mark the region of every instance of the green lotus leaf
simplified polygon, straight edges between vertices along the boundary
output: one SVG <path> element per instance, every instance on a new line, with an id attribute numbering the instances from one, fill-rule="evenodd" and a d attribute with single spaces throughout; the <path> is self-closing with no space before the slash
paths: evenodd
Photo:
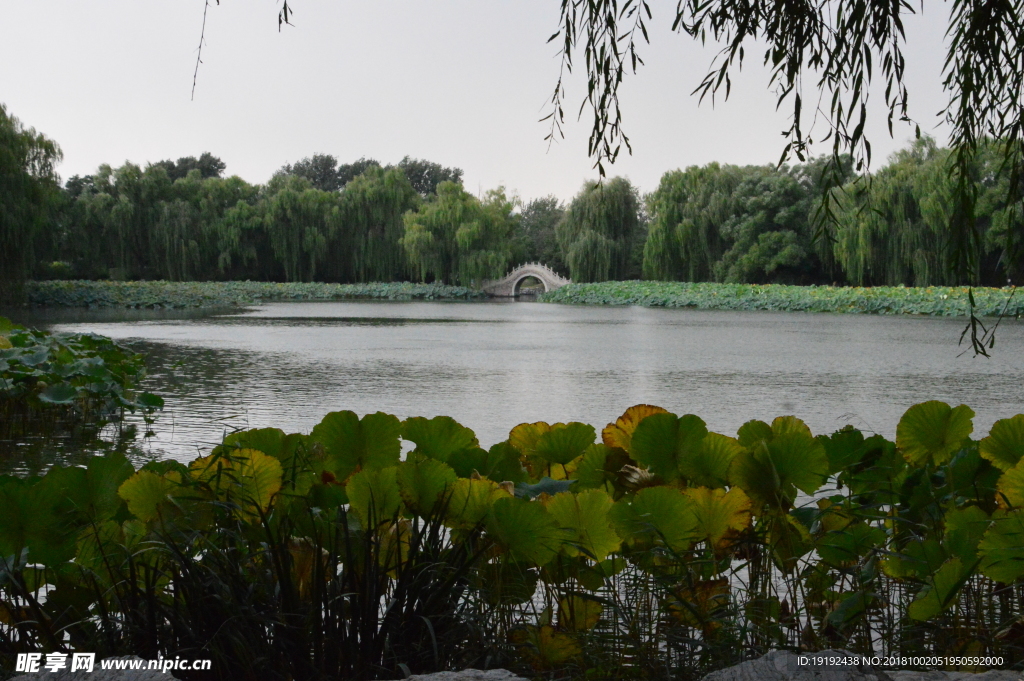
<path id="1" fill-rule="evenodd" d="M 511 497 L 502 497 L 494 501 L 487 515 L 486 526 L 487 533 L 509 552 L 515 560 L 531 565 L 542 566 L 549 562 L 557 553 L 562 543 L 562 534 L 555 520 L 541 504 Z"/>
<path id="2" fill-rule="evenodd" d="M 918 466 L 943 464 L 951 458 L 952 454 L 962 447 L 965 441 L 973 431 L 974 411 L 964 405 L 953 408 L 941 401 L 928 401 L 911 407 L 903 416 L 897 426 L 896 444 L 910 464 Z"/>
<path id="3" fill-rule="evenodd" d="M 447 510 L 447 525 L 457 529 L 469 529 L 475 527 L 486 517 L 492 505 L 499 499 L 513 496 L 496 482 L 488 479 L 474 479 L 460 478 L 452 485 Z"/>
<path id="4" fill-rule="evenodd" d="M 277 428 L 264 428 L 247 430 L 229 434 L 224 438 L 223 443 L 211 452 L 215 454 L 229 453 L 231 449 L 254 449 L 276 458 L 280 458 L 285 438 L 285 432 Z"/>
<path id="5" fill-rule="evenodd" d="M 816 541 L 816 549 L 822 560 L 835 567 L 847 567 L 855 564 L 862 557 L 866 556 L 875 548 L 882 545 L 886 539 L 886 534 L 882 529 L 868 525 L 862 522 L 857 522 L 848 525 L 844 528 L 827 532 Z"/>
<path id="6" fill-rule="evenodd" d="M 281 489 L 283 472 L 280 461 L 258 450 L 242 448 L 227 455 L 212 454 L 195 460 L 189 467 L 191 477 L 209 486 L 218 498 L 236 505 L 235 515 L 243 521 L 254 522 L 269 510 L 273 498 Z"/>
<path id="7" fill-rule="evenodd" d="M 638 424 L 631 439 L 629 453 L 643 466 L 662 479 L 670 482 L 679 479 L 681 461 L 695 459 L 708 433 L 705 422 L 696 416 L 689 414 L 677 418 L 674 414 L 664 413 L 649 415 Z"/>
<path id="8" fill-rule="evenodd" d="M 68 405 L 73 403 L 77 396 L 77 390 L 71 385 L 67 383 L 62 383 L 49 386 L 38 395 L 39 400 L 45 403 L 57 405 Z"/>
<path id="9" fill-rule="evenodd" d="M 958 509 L 954 508 L 947 511 L 945 515 L 945 529 L 943 543 L 950 554 L 958 557 L 966 564 L 971 564 L 977 559 L 977 550 L 979 543 L 990 524 L 990 516 L 977 505 Z"/>
<path id="10" fill-rule="evenodd" d="M 917 579 L 924 579 L 930 575 L 934 574 L 949 556 L 942 545 L 937 540 L 929 538 L 924 540 L 914 540 L 910 542 L 898 553 L 892 553 L 882 560 L 882 569 L 888 576 L 898 579 L 912 578 Z"/>
<path id="11" fill-rule="evenodd" d="M 766 431 L 759 427 L 751 427 L 740 439 L 741 444 L 747 442 L 746 449 L 733 459 L 729 475 L 731 483 L 742 488 L 755 504 L 768 506 L 778 510 L 785 510 L 791 507 L 798 490 L 812 495 L 826 480 L 829 465 L 823 445 L 808 433 L 794 427 L 791 421 L 783 421 L 781 432 L 777 434 L 772 430 Z M 752 434 L 767 435 L 769 439 L 754 440 Z M 755 422 L 747 422 L 745 428 Z"/>
<path id="12" fill-rule="evenodd" d="M 402 438 L 415 443 L 417 452 L 428 457 L 447 463 L 453 454 L 462 450 L 479 448 L 479 441 L 472 430 L 459 424 L 449 416 L 438 416 L 431 419 L 420 417 L 412 417 L 402 422 Z"/>
<path id="13" fill-rule="evenodd" d="M 980 571 L 995 581 L 1009 584 L 1024 576 L 1024 510 L 1015 510 L 1010 512 L 998 511 L 993 515 L 993 522 L 987 530 L 979 544 L 978 551 L 981 558 Z"/>
<path id="14" fill-rule="evenodd" d="M 608 458 L 615 450 L 605 444 L 593 444 L 585 451 L 574 472 L 576 483 L 574 491 L 593 488 L 604 488 L 606 484 L 614 480 L 616 472 L 607 469 Z"/>
<path id="15" fill-rule="evenodd" d="M 998 495 L 1001 503 L 1006 504 L 1012 507 L 1024 507 L 1024 460 L 1006 471 L 999 479 L 997 485 Z"/>
<path id="16" fill-rule="evenodd" d="M 402 505 L 402 499 L 397 481 L 397 467 L 393 466 L 381 469 L 366 469 L 352 475 L 344 487 L 349 500 L 351 510 L 355 513 L 364 529 L 376 528 L 384 523 L 392 521 L 398 514 Z"/>
<path id="17" fill-rule="evenodd" d="M 458 477 L 451 467 L 439 460 L 430 458 L 412 451 L 405 462 L 398 464 L 396 476 L 400 494 L 408 509 L 422 516 L 428 516 L 433 513 L 438 501 L 455 483 Z"/>
<path id="18" fill-rule="evenodd" d="M 772 551 L 772 556 L 777 566 L 784 572 L 790 574 L 797 566 L 798 560 L 814 548 L 814 543 L 806 528 L 792 516 L 775 510 L 766 517 L 768 528 L 768 543 Z"/>
<path id="19" fill-rule="evenodd" d="M 593 629 L 598 623 L 603 610 L 602 604 L 593 598 L 589 598 L 581 594 L 571 594 L 559 600 L 558 621 L 558 628 L 568 631 L 587 631 Z"/>
<path id="20" fill-rule="evenodd" d="M 735 487 L 727 492 L 723 489 L 711 489 L 707 487 L 693 487 L 682 491 L 690 499 L 692 512 L 696 521 L 694 535 L 694 541 L 706 540 L 713 547 L 717 546 L 728 531 L 740 532 L 750 526 L 751 520 L 751 502 L 741 488 Z"/>
<path id="21" fill-rule="evenodd" d="M 1019 414 L 1011 418 L 997 420 L 993 425 L 988 436 L 979 441 L 979 453 L 1001 470 L 1006 471 L 1015 466 L 1024 456 L 1024 414 Z"/>
<path id="22" fill-rule="evenodd" d="M 540 670 L 553 669 L 562 666 L 568 661 L 583 654 L 574 635 L 569 633 L 558 631 L 548 624 L 537 625 L 529 625 L 518 627 L 510 632 L 510 639 L 517 648 L 519 654 L 529 661 L 533 667 Z"/>
<path id="23" fill-rule="evenodd" d="M 329 413 L 312 431 L 311 438 L 323 445 L 328 457 L 324 467 L 333 473 L 338 480 L 344 481 L 354 472 L 361 469 L 381 469 L 398 464 L 401 451 L 401 423 L 395 416 L 380 412 L 365 415 L 361 420 L 351 410 Z"/>
<path id="24" fill-rule="evenodd" d="M 585 450 L 593 444 L 596 436 L 595 429 L 587 424 L 573 422 L 568 424 L 556 423 L 547 432 L 541 433 L 535 442 L 535 455 L 550 463 L 565 465 L 583 454 Z"/>
<path id="25" fill-rule="evenodd" d="M 143 522 L 150 522 L 158 517 L 160 505 L 181 489 L 181 477 L 177 472 L 172 472 L 162 475 L 146 470 L 140 470 L 124 482 L 118 489 L 119 496 L 126 501 L 129 511 L 138 519 Z"/>
<path id="26" fill-rule="evenodd" d="M 956 602 L 956 596 L 965 582 L 970 577 L 971 571 L 965 568 L 960 558 L 952 558 L 943 564 L 935 574 L 930 577 L 920 591 L 915 599 L 908 607 L 907 613 L 910 618 L 920 621 L 927 621 L 937 616 Z"/>
<path id="27" fill-rule="evenodd" d="M 530 561 L 520 562 L 513 560 L 498 560 L 481 564 L 473 573 L 474 585 L 484 597 L 489 604 L 499 606 L 512 606 L 530 603 L 535 595 L 539 575 L 537 569 L 530 566 Z"/>
<path id="28" fill-rule="evenodd" d="M 655 414 L 668 414 L 667 410 L 656 406 L 643 404 L 630 407 L 613 423 L 608 424 L 602 432 L 602 442 L 609 447 L 616 447 L 629 451 L 632 436 L 638 424 L 648 416 Z"/>
<path id="29" fill-rule="evenodd" d="M 558 525 L 566 534 L 562 550 L 566 555 L 573 557 L 582 554 L 596 561 L 601 561 L 621 546 L 621 540 L 612 527 L 609 512 L 614 504 L 610 496 L 602 490 L 590 489 L 579 493 L 563 492 L 547 500 L 546 508 Z"/>
<path id="30" fill-rule="evenodd" d="M 829 475 L 842 472 L 861 462 L 867 452 L 863 433 L 851 426 L 847 426 L 829 436 L 819 436 L 818 439 L 824 447 L 829 464 Z"/>
<path id="31" fill-rule="evenodd" d="M 750 448 L 755 446 L 758 442 L 770 440 L 775 436 L 770 425 L 760 420 L 752 420 L 743 424 L 739 429 L 737 433 L 737 439 L 740 445 L 745 448 Z"/>
<path id="32" fill-rule="evenodd" d="M 522 465 L 520 452 L 507 442 L 501 442 L 494 445 L 487 451 L 477 447 L 463 449 L 452 453 L 447 462 L 455 471 L 458 477 L 472 477 L 474 472 L 497 482 L 510 482 L 517 483 L 526 481 L 526 473 Z"/>
<path id="33" fill-rule="evenodd" d="M 679 474 L 691 485 L 700 487 L 723 488 L 728 484 L 729 471 L 733 460 L 743 450 L 736 439 L 715 433 L 708 433 L 689 454 L 680 458 L 678 464 Z"/>
<path id="34" fill-rule="evenodd" d="M 623 499 L 616 503 L 612 511 L 614 526 L 618 533 L 632 545 L 641 549 L 653 546 L 666 546 L 672 553 L 680 554 L 686 551 L 698 537 L 698 521 L 694 513 L 693 502 L 681 491 L 673 487 L 660 486 L 641 489 L 629 500 Z"/>
<path id="35" fill-rule="evenodd" d="M 87 500 L 86 505 L 80 509 L 91 522 L 101 522 L 113 517 L 124 503 L 118 492 L 120 485 L 135 473 L 134 468 L 122 454 L 109 454 L 93 457 L 87 462 L 85 489 Z"/>

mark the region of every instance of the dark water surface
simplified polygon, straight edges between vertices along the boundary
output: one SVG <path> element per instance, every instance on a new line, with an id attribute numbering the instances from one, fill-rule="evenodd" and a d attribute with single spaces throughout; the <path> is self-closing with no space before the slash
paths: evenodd
<path id="1" fill-rule="evenodd" d="M 608 307 L 577 307 L 532 303 L 359 302 L 270 303 L 250 310 L 185 315 L 114 312 L 54 312 L 21 320 L 57 331 L 101 333 L 123 341 L 150 359 L 145 388 L 164 397 L 167 405 L 143 451 L 188 460 L 207 450 L 231 429 L 272 426 L 306 433 L 330 410 L 385 411 L 403 417 L 449 415 L 475 431 L 484 447 L 504 439 L 515 424 L 534 421 L 584 421 L 600 429 L 632 404 L 647 403 L 701 416 L 712 430 L 732 435 L 744 421 L 792 414 L 806 421 L 814 433 L 828 433 L 848 423 L 893 438 L 900 415 L 912 404 L 933 398 L 975 409 L 975 437 L 985 433 L 994 420 L 1024 412 L 1024 322 L 1004 320 L 992 359 L 974 358 L 957 346 L 964 320 L 930 318 L 759 312 L 730 312 Z M 27 470 L 36 466 L 15 456 L 0 468 Z"/>

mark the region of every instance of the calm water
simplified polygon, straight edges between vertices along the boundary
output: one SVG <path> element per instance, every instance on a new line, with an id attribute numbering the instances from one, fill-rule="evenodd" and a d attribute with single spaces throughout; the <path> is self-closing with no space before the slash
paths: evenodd
<path id="1" fill-rule="evenodd" d="M 150 358 L 146 388 L 165 397 L 167 407 L 143 450 L 149 455 L 192 459 L 233 429 L 270 426 L 307 433 L 328 411 L 349 409 L 361 414 L 380 410 L 402 416 L 447 414 L 474 430 L 484 446 L 505 439 L 510 428 L 521 422 L 576 420 L 602 427 L 632 404 L 647 403 L 701 416 L 712 430 L 732 435 L 744 421 L 793 414 L 806 421 L 815 433 L 830 432 L 848 423 L 892 437 L 900 416 L 909 405 L 929 399 L 968 404 L 976 411 L 976 436 L 985 433 L 994 420 L 1024 412 L 1024 322 L 1003 321 L 993 359 L 958 356 L 961 320 L 816 314 L 579 307 L 532 303 L 334 302 L 330 303 L 273 303 L 249 310 L 171 318 L 125 318 L 126 313 L 57 313 L 25 320 L 57 331 L 94 332 L 121 339 Z M 16 453 L 4 467 L 27 471 L 41 464 Z"/>

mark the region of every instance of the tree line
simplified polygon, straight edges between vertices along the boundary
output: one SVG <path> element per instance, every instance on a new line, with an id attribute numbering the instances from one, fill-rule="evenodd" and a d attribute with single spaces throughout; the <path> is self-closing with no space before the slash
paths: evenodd
<path id="1" fill-rule="evenodd" d="M 831 156 L 792 166 L 737 166 L 714 163 L 667 172 L 654 192 L 644 196 L 624 177 L 586 183 L 568 205 L 551 196 L 524 202 L 499 187 L 476 197 L 461 186 L 462 170 L 407 157 L 394 166 L 363 158 L 347 164 L 323 153 L 284 166 L 263 186 L 225 175 L 225 164 L 211 153 L 148 164 L 102 165 L 93 175 L 72 177 L 61 187 L 53 170 L 60 148 L 0 109 L 0 192 L 0 234 L 5 281 L 29 278 L 91 278 L 366 282 L 410 280 L 470 285 L 501 276 L 519 262 L 539 261 L 579 282 L 625 279 L 811 284 L 844 283 L 861 285 L 1002 284 L 1021 277 L 1022 257 L 1011 245 L 1022 242 L 1021 205 L 1006 203 L 1008 175 L 999 171 L 1003 150 L 989 142 L 975 161 L 976 229 L 985 252 L 970 282 L 945 265 L 952 243 L 947 234 L 955 187 L 947 171 L 951 155 L 928 138 L 916 140 L 871 176 L 855 173 L 850 162 L 837 169 Z M 834 189 L 836 172 L 844 180 Z"/>

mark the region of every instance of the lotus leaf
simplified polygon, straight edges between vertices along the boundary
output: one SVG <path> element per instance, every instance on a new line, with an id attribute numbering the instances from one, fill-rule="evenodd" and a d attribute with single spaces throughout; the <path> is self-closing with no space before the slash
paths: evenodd
<path id="1" fill-rule="evenodd" d="M 694 502 L 681 491 L 672 487 L 661 486 L 642 489 L 635 494 L 631 500 L 623 499 L 615 504 L 612 515 L 616 531 L 630 544 L 641 549 L 653 546 L 666 546 L 672 553 L 680 554 L 686 551 L 698 537 L 698 521 L 694 513 Z"/>
<path id="2" fill-rule="evenodd" d="M 796 566 L 798 559 L 810 552 L 814 547 L 814 543 L 807 530 L 803 525 L 790 515 L 775 510 L 765 517 L 768 531 L 767 536 L 768 543 L 771 548 L 773 557 L 780 569 L 787 574 L 791 573 Z"/>
<path id="3" fill-rule="evenodd" d="M 1024 510 L 998 511 L 993 515 L 993 522 L 987 530 L 979 544 L 978 550 L 981 557 L 981 572 L 997 582 L 1010 583 L 1024 576 Z"/>
<path id="4" fill-rule="evenodd" d="M 924 540 L 911 540 L 899 553 L 892 553 L 882 561 L 883 572 L 891 577 L 898 579 L 912 578 L 923 579 L 930 575 L 935 573 L 948 557 L 944 548 L 937 540 L 929 538 Z"/>
<path id="5" fill-rule="evenodd" d="M 161 505 L 181 489 L 181 476 L 176 472 L 170 472 L 162 475 L 148 470 L 140 470 L 122 484 L 118 490 L 119 496 L 126 501 L 130 512 L 141 521 L 147 523 L 157 518 L 160 513 L 159 509 Z"/>
<path id="6" fill-rule="evenodd" d="M 840 529 L 827 532 L 816 541 L 816 549 L 820 558 L 835 567 L 847 567 L 853 565 L 860 559 L 885 542 L 887 534 L 881 529 L 862 522 L 857 522 Z"/>
<path id="7" fill-rule="evenodd" d="M 487 451 L 477 447 L 466 448 L 452 453 L 447 462 L 455 471 L 458 477 L 471 477 L 474 472 L 497 482 L 508 482 L 518 483 L 526 481 L 526 473 L 522 466 L 519 451 L 507 442 L 501 442 L 494 445 Z"/>
<path id="8" fill-rule="evenodd" d="M 481 564 L 475 572 L 476 585 L 490 604 L 508 606 L 530 603 L 535 595 L 538 579 L 538 570 L 530 566 L 531 562 L 521 563 L 515 560 L 499 560 Z"/>
<path id="9" fill-rule="evenodd" d="M 739 532 L 749 527 L 751 520 L 751 502 L 742 489 L 735 487 L 727 492 L 723 489 L 712 489 L 705 487 L 687 488 L 683 493 L 692 501 L 690 507 L 696 521 L 694 540 L 698 541 L 707 540 L 710 547 L 716 548 L 728 531 Z"/>
<path id="10" fill-rule="evenodd" d="M 345 487 L 351 509 L 359 519 L 364 529 L 375 528 L 394 519 L 398 514 L 402 505 L 402 499 L 397 481 L 397 467 L 393 466 L 380 469 L 365 469 L 351 476 Z"/>
<path id="11" fill-rule="evenodd" d="M 75 400 L 77 396 L 77 391 L 74 386 L 67 383 L 62 383 L 50 386 L 38 394 L 39 400 L 47 404 L 62 405 L 72 404 Z"/>
<path id="12" fill-rule="evenodd" d="M 1000 504 L 1016 508 L 1024 507 L 1024 462 L 1018 462 L 1015 466 L 1009 469 L 999 478 L 997 486 Z"/>
<path id="13" fill-rule="evenodd" d="M 381 469 L 398 464 L 401 451 L 400 439 L 401 423 L 395 416 L 380 412 L 365 415 L 361 420 L 351 410 L 329 413 L 312 431 L 311 438 L 324 446 L 328 459 L 325 463 L 325 468 L 333 473 L 338 480 L 345 481 L 353 473 L 361 469 Z"/>
<path id="14" fill-rule="evenodd" d="M 939 615 L 956 601 L 956 595 L 971 574 L 971 569 L 965 569 L 964 565 L 959 558 L 952 558 L 943 564 L 935 574 L 929 578 L 918 594 L 914 601 L 910 604 L 907 611 L 910 618 L 920 621 L 927 621 Z"/>
<path id="15" fill-rule="evenodd" d="M 329 555 L 326 550 L 317 546 L 309 537 L 291 537 L 288 541 L 288 549 L 291 559 L 291 572 L 294 585 L 300 599 L 306 601 L 311 597 L 316 579 L 325 580 L 329 572 Z"/>
<path id="16" fill-rule="evenodd" d="M 947 550 L 951 555 L 959 557 L 966 564 L 971 564 L 977 559 L 977 549 L 979 543 L 990 524 L 990 515 L 977 506 L 970 506 L 960 509 L 954 508 L 947 511 L 945 515 L 945 529 L 943 542 Z"/>
<path id="17" fill-rule="evenodd" d="M 582 654 L 581 650 L 574 637 L 568 633 L 557 631 L 548 623 L 540 626 L 529 625 L 517 628 L 510 633 L 511 642 L 516 645 L 519 651 L 531 664 L 536 670 L 541 671 L 554 668 Z"/>
<path id="18" fill-rule="evenodd" d="M 828 460 L 821 442 L 815 439 L 800 421 L 791 417 L 779 417 L 771 426 L 759 421 L 752 421 L 741 427 L 738 440 L 745 450 L 734 458 L 729 473 L 731 483 L 743 488 L 754 503 L 776 509 L 785 510 L 791 507 L 798 490 L 812 495 L 824 483 L 828 472 Z"/>
<path id="19" fill-rule="evenodd" d="M 241 520 L 254 522 L 269 510 L 273 498 L 281 488 L 283 474 L 280 461 L 258 450 L 242 449 L 223 456 L 214 454 L 195 460 L 190 466 L 190 474 L 193 479 L 208 484 L 219 499 L 236 504 L 235 515 Z"/>
<path id="20" fill-rule="evenodd" d="M 617 447 L 628 451 L 630 447 L 630 442 L 638 424 L 645 418 L 653 414 L 668 413 L 665 409 L 655 406 L 643 404 L 630 407 L 613 423 L 608 424 L 602 432 L 602 442 L 609 447 Z"/>
<path id="21" fill-rule="evenodd" d="M 842 497 L 834 497 L 831 499 L 821 499 L 817 500 L 816 504 L 819 510 L 815 519 L 821 531 L 830 532 L 842 530 L 854 521 L 854 515 L 844 505 Z"/>
<path id="22" fill-rule="evenodd" d="M 941 401 L 929 401 L 909 407 L 897 426 L 896 444 L 910 464 L 917 466 L 932 465 L 939 465 L 948 461 L 955 452 L 963 446 L 964 442 L 973 431 L 973 410 L 963 404 L 953 408 Z"/>
<path id="23" fill-rule="evenodd" d="M 534 451 L 536 455 L 548 463 L 564 465 L 583 455 L 584 451 L 593 444 L 596 436 L 595 429 L 587 424 L 573 422 L 564 424 L 558 423 L 551 426 L 550 430 L 539 435 L 536 441 Z"/>
<path id="24" fill-rule="evenodd" d="M 508 442 L 518 450 L 526 457 L 535 456 L 537 443 L 540 437 L 552 428 L 547 422 L 537 422 L 535 423 L 525 423 L 515 426 L 510 432 Z"/>
<path id="25" fill-rule="evenodd" d="M 498 499 L 511 497 L 512 495 L 497 483 L 488 479 L 475 479 L 459 478 L 452 487 L 447 510 L 447 522 L 451 527 L 459 529 L 469 529 L 478 525 L 487 515 L 491 507 Z"/>
<path id="26" fill-rule="evenodd" d="M 1024 414 L 1019 414 L 1011 418 L 997 420 L 993 425 L 988 436 L 979 441 L 979 449 L 982 456 L 990 461 L 1001 470 L 1006 471 L 1015 466 L 1024 456 Z"/>
<path id="27" fill-rule="evenodd" d="M 613 456 L 616 450 L 605 444 L 592 444 L 586 451 L 575 468 L 574 475 L 576 482 L 576 490 L 595 488 L 606 488 L 606 485 L 613 482 L 616 476 L 616 470 L 609 470 L 609 457 Z"/>
<path id="28" fill-rule="evenodd" d="M 459 424 L 449 416 L 438 416 L 431 419 L 420 417 L 409 418 L 402 422 L 402 438 L 414 442 L 418 453 L 447 463 L 452 455 L 463 450 L 479 448 L 479 443 L 473 431 Z"/>
<path id="29" fill-rule="evenodd" d="M 721 627 L 721 620 L 730 601 L 730 587 L 727 579 L 716 579 L 699 581 L 678 587 L 672 594 L 674 598 L 669 601 L 669 612 L 683 624 L 701 630 L 706 636 L 710 636 L 716 630 Z"/>
<path id="30" fill-rule="evenodd" d="M 612 527 L 609 512 L 614 504 L 610 496 L 602 490 L 590 489 L 579 493 L 562 492 L 549 499 L 546 504 L 547 509 L 558 525 L 565 533 L 565 542 L 560 549 L 569 557 L 582 555 L 599 562 L 620 547 L 621 540 Z"/>
<path id="31" fill-rule="evenodd" d="M 422 516 L 429 516 L 433 514 L 439 499 L 443 498 L 455 483 L 458 477 L 453 469 L 441 461 L 412 451 L 405 462 L 398 464 L 396 477 L 401 497 L 409 509 Z"/>
<path id="32" fill-rule="evenodd" d="M 549 562 L 557 553 L 561 545 L 563 535 L 554 519 L 541 504 L 516 498 L 502 497 L 495 501 L 487 514 L 486 531 L 507 550 L 515 560 L 530 565 L 542 566 Z"/>
<path id="33" fill-rule="evenodd" d="M 680 466 L 683 461 L 696 457 L 708 433 L 705 422 L 695 415 L 689 414 L 679 417 L 669 413 L 652 414 L 638 424 L 631 439 L 629 452 L 633 458 L 663 480 L 670 482 L 680 479 Z"/>
<path id="34" fill-rule="evenodd" d="M 594 598 L 579 594 L 571 594 L 559 600 L 558 621 L 559 628 L 569 631 L 585 631 L 593 629 L 598 623 L 603 610 L 602 604 Z"/>
<path id="35" fill-rule="evenodd" d="M 728 483 L 729 472 L 733 459 L 743 451 L 736 439 L 715 433 L 708 433 L 690 455 L 680 458 L 678 467 L 679 473 L 690 485 L 714 488 L 724 488 Z"/>

